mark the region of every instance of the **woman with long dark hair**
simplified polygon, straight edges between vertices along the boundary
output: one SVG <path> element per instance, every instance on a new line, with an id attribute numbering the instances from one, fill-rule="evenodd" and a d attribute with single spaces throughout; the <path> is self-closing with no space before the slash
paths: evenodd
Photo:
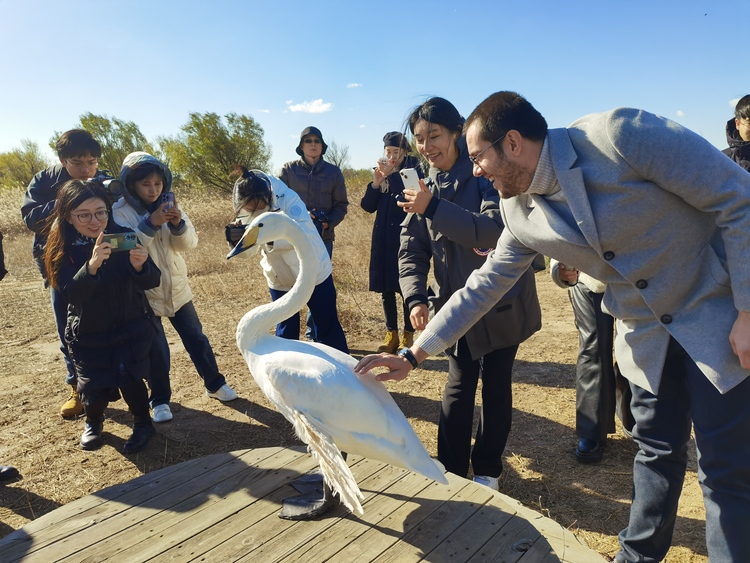
<path id="1" fill-rule="evenodd" d="M 147 389 L 142 378 L 149 368 L 149 353 L 154 333 L 151 309 L 143 291 L 159 285 L 160 273 L 132 231 L 118 225 L 111 220 L 111 208 L 104 187 L 96 181 L 69 180 L 58 191 L 54 209 L 46 226 L 47 242 L 43 256 L 49 283 L 61 292 L 68 305 L 65 339 L 77 374 L 77 389 L 83 404 L 87 422 L 80 442 L 83 449 L 92 450 L 101 446 L 105 407 L 121 394 L 133 415 L 133 433 L 123 446 L 123 453 L 134 453 L 144 448 L 154 432 L 149 410 Z M 104 234 L 120 236 L 111 239 Z"/>
<path id="2" fill-rule="evenodd" d="M 434 97 L 413 110 L 408 121 L 417 149 L 429 164 L 430 189 L 422 182 L 421 190 L 404 190 L 405 201 L 398 204 L 410 213 L 403 231 L 399 259 L 402 292 L 409 308 L 412 325 L 417 330 L 424 329 L 428 319 L 428 304 L 437 312 L 455 291 L 463 287 L 473 270 L 482 266 L 495 245 L 504 227 L 501 217 L 498 193 L 486 179 L 473 176 L 473 168 L 462 133 L 463 119 L 456 108 L 445 99 Z M 497 490 L 502 467 L 502 455 L 511 427 L 512 405 L 511 374 L 518 345 L 541 327 L 541 312 L 537 298 L 533 273 L 530 268 L 509 293 L 487 314 L 478 320 L 454 346 L 448 350 L 449 372 L 442 403 L 438 434 L 438 458 L 450 472 L 466 477 L 471 462 L 475 481 Z M 482 407 L 473 450 L 471 444 L 475 397 L 480 375 L 482 379 Z M 434 268 L 434 281 L 428 289 L 428 276 L 431 260 Z"/>

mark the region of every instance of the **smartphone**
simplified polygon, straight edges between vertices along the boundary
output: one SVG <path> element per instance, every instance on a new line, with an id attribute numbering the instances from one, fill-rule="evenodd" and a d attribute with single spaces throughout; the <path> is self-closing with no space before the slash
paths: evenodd
<path id="1" fill-rule="evenodd" d="M 135 249 L 138 241 L 136 233 L 130 232 L 128 233 L 124 233 L 104 234 L 103 237 L 102 242 L 106 242 L 110 243 L 112 252 L 116 252 Z"/>
<path id="2" fill-rule="evenodd" d="M 419 176 L 416 169 L 412 168 L 404 168 L 399 172 L 404 184 L 404 189 L 410 189 L 418 191 L 421 191 L 421 187 L 419 183 Z"/>
<path id="3" fill-rule="evenodd" d="M 160 204 L 168 203 L 163 209 L 170 209 L 174 207 L 175 197 L 173 192 L 165 192 L 161 194 Z"/>

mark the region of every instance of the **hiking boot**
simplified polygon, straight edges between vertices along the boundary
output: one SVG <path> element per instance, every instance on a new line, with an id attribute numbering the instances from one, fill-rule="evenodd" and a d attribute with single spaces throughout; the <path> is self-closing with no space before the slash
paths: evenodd
<path id="1" fill-rule="evenodd" d="M 62 417 L 67 419 L 76 417 L 82 414 L 84 410 L 80 397 L 76 390 L 76 387 L 72 387 L 71 393 L 67 401 L 62 406 L 60 412 Z"/>
<path id="2" fill-rule="evenodd" d="M 399 349 L 404 348 L 411 348 L 414 342 L 414 332 L 404 331 L 399 344 Z"/>
<path id="3" fill-rule="evenodd" d="M 383 344 L 376 350 L 380 353 L 384 352 L 392 354 L 396 353 L 399 345 L 399 335 L 397 330 L 390 330 L 386 332 Z"/>

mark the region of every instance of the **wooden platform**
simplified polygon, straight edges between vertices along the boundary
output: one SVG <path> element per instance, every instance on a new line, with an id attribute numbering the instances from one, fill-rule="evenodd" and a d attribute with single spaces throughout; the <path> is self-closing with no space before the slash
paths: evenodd
<path id="1" fill-rule="evenodd" d="M 353 455 L 348 461 L 365 497 L 363 517 L 355 517 L 340 506 L 318 521 L 290 522 L 276 517 L 283 498 L 297 493 L 288 483 L 317 465 L 303 449 L 265 448 L 209 456 L 166 468 L 88 496 L 50 512 L 0 540 L 0 561 L 42 562 L 151 561 L 252 562 L 291 561 L 395 561 L 466 562 L 471 561 L 600 563 L 606 559 L 579 542 L 571 532 L 506 496 L 462 478 L 449 475 L 450 484 L 445 487 L 414 473 Z"/>

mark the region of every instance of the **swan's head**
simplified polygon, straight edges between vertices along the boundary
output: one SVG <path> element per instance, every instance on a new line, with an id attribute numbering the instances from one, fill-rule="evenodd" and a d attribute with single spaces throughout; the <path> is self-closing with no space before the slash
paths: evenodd
<path id="1" fill-rule="evenodd" d="M 272 242 L 276 240 L 283 239 L 288 240 L 290 231 L 294 229 L 299 230 L 299 227 L 294 220 L 279 212 L 264 212 L 253 219 L 247 227 L 242 237 L 235 247 L 227 254 L 227 260 L 244 251 L 249 250 L 256 253 L 262 244 Z"/>

